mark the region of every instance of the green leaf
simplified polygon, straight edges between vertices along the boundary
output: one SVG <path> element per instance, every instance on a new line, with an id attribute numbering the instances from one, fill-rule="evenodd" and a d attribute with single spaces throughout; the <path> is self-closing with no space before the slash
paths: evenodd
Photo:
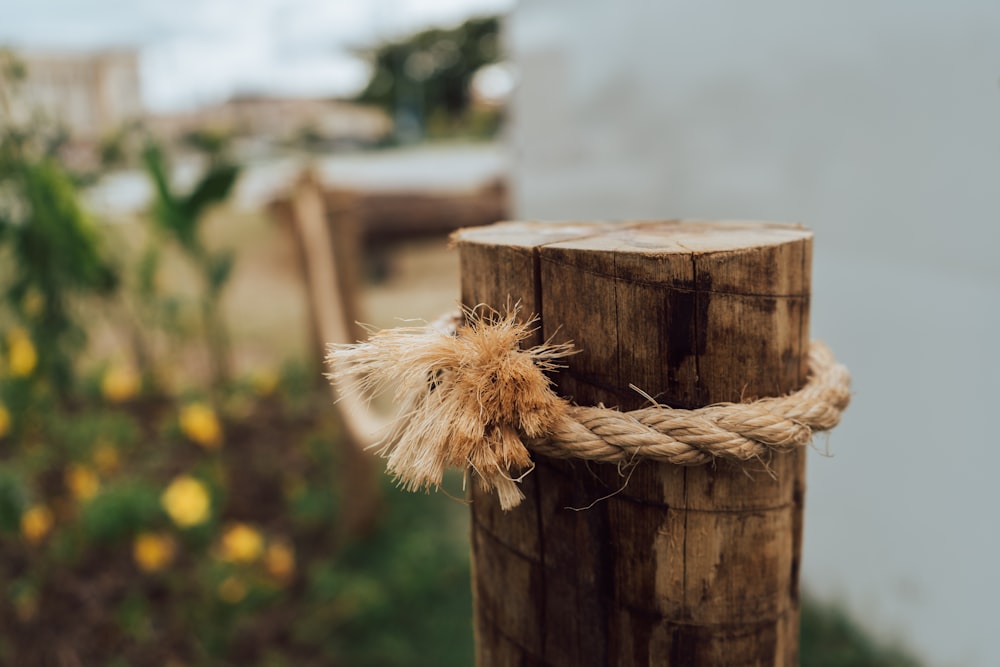
<path id="1" fill-rule="evenodd" d="M 157 144 L 149 143 L 144 150 L 142 156 L 147 173 L 153 182 L 156 198 L 160 201 L 170 205 L 175 204 L 175 199 L 171 191 L 166 173 L 167 169 L 163 152 Z"/>
<path id="2" fill-rule="evenodd" d="M 28 494 L 22 479 L 15 470 L 8 468 L 0 468 L 0 533 L 15 533 L 19 530 L 21 516 L 28 504 Z"/>
<path id="3" fill-rule="evenodd" d="M 141 295 L 146 299 L 154 297 L 157 293 L 156 282 L 156 277 L 160 264 L 160 250 L 155 244 L 149 244 L 144 251 L 139 260 L 137 267 L 138 289 Z"/>
<path id="4" fill-rule="evenodd" d="M 162 231 L 175 237 L 180 244 L 189 250 L 197 250 L 196 229 L 196 220 L 185 211 L 185 201 L 173 192 L 169 180 L 166 158 L 158 145 L 151 143 L 143 150 L 143 162 L 154 189 L 154 199 L 151 212 L 153 220 Z"/>
<path id="5" fill-rule="evenodd" d="M 144 528 L 150 527 L 161 514 L 157 492 L 150 486 L 137 483 L 127 483 L 111 487 L 100 493 L 83 508 L 81 519 L 84 532 L 88 539 L 96 543 L 113 543 L 135 534 Z"/>
<path id="6" fill-rule="evenodd" d="M 231 274 L 235 258 L 233 251 L 223 251 L 212 256 L 209 260 L 208 275 L 209 279 L 209 283 L 213 292 L 220 292 Z"/>
<path id="7" fill-rule="evenodd" d="M 185 215 L 193 219 L 199 218 L 210 206 L 221 202 L 227 199 L 240 173 L 240 168 L 234 164 L 222 163 L 211 167 L 194 188 L 189 196 L 179 206 Z"/>

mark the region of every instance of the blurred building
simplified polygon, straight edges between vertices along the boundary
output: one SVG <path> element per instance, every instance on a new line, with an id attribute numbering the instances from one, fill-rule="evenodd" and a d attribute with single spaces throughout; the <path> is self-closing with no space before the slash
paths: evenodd
<path id="1" fill-rule="evenodd" d="M 95 141 L 114 132 L 124 125 L 143 116 L 137 53 L 131 49 L 88 53 L 58 52 L 30 52 L 19 55 L 26 67 L 26 77 L 14 101 L 15 106 L 12 112 L 18 121 L 24 121 L 37 112 L 61 126 L 74 140 Z"/>
<path id="2" fill-rule="evenodd" d="M 377 143 L 392 133 L 392 120 L 379 108 L 332 99 L 275 97 L 263 95 L 236 96 L 225 102 L 188 111 L 164 114 L 146 114 L 142 105 L 138 54 L 131 50 L 90 52 L 28 52 L 17 55 L 25 66 L 25 76 L 12 100 L 14 121 L 22 123 L 38 115 L 64 129 L 70 141 L 63 157 L 82 164 L 96 162 L 99 143 L 111 139 L 131 123 L 139 121 L 156 136 L 171 144 L 197 132 L 217 132 L 262 144 L 303 144 L 326 147 L 345 144 L 367 145 Z"/>
<path id="3" fill-rule="evenodd" d="M 311 143 L 325 145 L 355 144 L 362 145 L 378 143 L 392 132 L 392 122 L 388 115 L 379 108 L 331 99 L 274 97 L 268 96 L 245 95 L 234 97 L 223 103 L 183 113 L 157 115 L 148 119 L 148 127 L 156 134 L 167 140 L 178 140 L 196 131 L 207 130 L 270 143 Z"/>

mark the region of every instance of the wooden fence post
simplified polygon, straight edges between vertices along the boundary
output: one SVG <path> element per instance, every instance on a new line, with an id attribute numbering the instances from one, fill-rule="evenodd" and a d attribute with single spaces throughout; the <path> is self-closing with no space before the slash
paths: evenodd
<path id="1" fill-rule="evenodd" d="M 797 450 L 751 466 L 717 464 L 688 468 L 642 460 L 633 468 L 535 457 L 536 467 L 522 484 L 527 500 L 507 513 L 473 485 L 472 536 L 477 664 L 481 667 L 508 665 L 598 666 L 679 665 L 798 665 L 798 576 L 801 547 L 805 452 Z M 509 299 L 521 302 L 525 314 L 540 314 L 541 326 L 533 342 L 572 340 L 581 350 L 556 377 L 559 392 L 578 403 L 634 409 L 649 404 L 630 384 L 666 405 L 686 408 L 788 393 L 806 381 L 812 235 L 801 226 L 758 223 L 647 223 L 507 223 L 459 232 L 463 304 L 503 308 Z"/>
<path id="2" fill-rule="evenodd" d="M 289 227 L 296 244 L 308 298 L 314 348 L 319 357 L 326 342 L 352 342 L 362 337 L 363 329 L 357 325 L 357 300 L 361 243 L 356 220 L 345 210 L 333 210 L 333 221 L 320 179 L 313 171 L 306 171 L 297 180 L 287 201 L 273 206 L 274 210 Z M 339 396 L 333 389 L 334 399 L 338 400 L 344 428 L 343 441 L 340 450 L 344 502 L 340 518 L 345 534 L 352 536 L 370 533 L 381 509 L 381 496 L 376 465 L 369 453 L 363 450 L 370 444 L 370 435 L 381 427 L 363 401 L 352 395 Z"/>

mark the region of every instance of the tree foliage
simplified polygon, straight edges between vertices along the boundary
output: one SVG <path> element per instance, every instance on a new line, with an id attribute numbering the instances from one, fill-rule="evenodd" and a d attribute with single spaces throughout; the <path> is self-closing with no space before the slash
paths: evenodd
<path id="1" fill-rule="evenodd" d="M 452 117 L 460 116 L 468 110 L 470 101 L 469 86 L 473 76 L 480 67 L 498 61 L 500 57 L 499 34 L 500 19 L 494 17 L 470 19 L 456 28 L 427 30 L 406 38 L 387 42 L 365 54 L 372 64 L 372 74 L 368 84 L 358 97 L 357 101 L 379 105 L 392 113 L 402 108 L 418 109 L 426 118 L 437 112 L 443 112 Z"/>

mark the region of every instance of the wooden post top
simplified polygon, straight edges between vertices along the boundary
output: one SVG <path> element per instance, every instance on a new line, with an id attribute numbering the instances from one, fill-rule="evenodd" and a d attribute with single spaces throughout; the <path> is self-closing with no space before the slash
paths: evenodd
<path id="1" fill-rule="evenodd" d="M 664 220 L 660 221 L 584 222 L 571 222 L 506 221 L 485 227 L 460 229 L 455 233 L 454 240 L 459 243 L 508 246 L 532 248 L 557 244 L 561 247 L 583 250 L 623 251 L 644 254 L 680 254 L 726 252 L 777 245 L 812 238 L 812 232 L 800 224 L 735 220 Z"/>
<path id="2" fill-rule="evenodd" d="M 667 220 L 614 222 L 504 222 L 486 227 L 459 230 L 453 237 L 463 254 L 463 299 L 468 306 L 513 296 L 527 313 L 540 315 L 542 327 L 532 345 L 554 335 L 574 341 L 583 351 L 568 362 L 570 372 L 592 365 L 605 389 L 614 389 L 614 397 L 578 384 L 566 373 L 559 387 L 580 404 L 604 403 L 627 409 L 640 407 L 644 399 L 629 388 L 632 383 L 678 407 L 692 408 L 720 401 L 735 401 L 783 393 L 800 387 L 806 376 L 804 348 L 808 343 L 807 305 L 809 300 L 812 232 L 801 225 L 750 221 Z M 618 378 L 605 377 L 612 366 L 627 365 Z M 490 274 L 477 277 L 482 263 L 491 265 Z M 729 386 L 726 378 L 740 377 L 739 386 Z M 495 283 L 502 294 L 481 287 Z M 734 338 L 732 333 L 746 327 L 746 332 Z M 645 353 L 657 341 L 654 355 Z"/>

